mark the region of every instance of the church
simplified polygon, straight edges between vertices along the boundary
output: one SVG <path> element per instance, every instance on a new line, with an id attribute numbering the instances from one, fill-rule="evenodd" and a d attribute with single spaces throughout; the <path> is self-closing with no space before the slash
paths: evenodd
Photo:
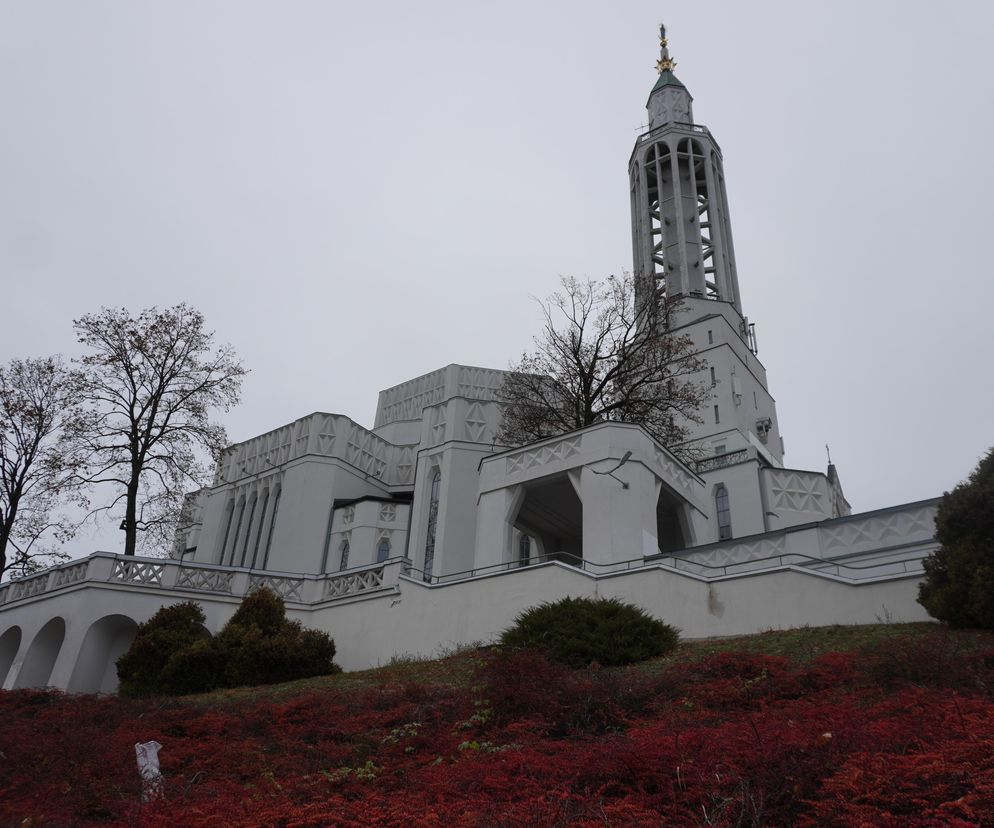
<path id="1" fill-rule="evenodd" d="M 712 391 L 678 456 L 638 425 L 607 421 L 522 446 L 499 445 L 501 370 L 453 364 L 381 391 L 371 429 L 335 413 L 316 412 L 227 449 L 212 486 L 188 497 L 183 525 L 171 558 L 140 558 L 101 552 L 0 586 L 0 687 L 55 687 L 73 692 L 113 692 L 117 685 L 114 661 L 130 644 L 137 626 L 164 605 L 192 599 L 203 605 L 211 633 L 222 627 L 247 592 L 266 586 L 282 596 L 292 617 L 332 634 L 344 669 L 370 667 L 400 656 L 428 656 L 496 637 L 524 608 L 570 595 L 614 597 L 636 604 L 693 637 L 742 634 L 801 625 L 925 620 L 926 614 L 915 600 L 924 557 L 934 550 L 934 499 L 853 515 L 833 464 L 824 472 L 789 468 L 773 399 L 740 293 L 721 151 L 709 128 L 694 122 L 691 94 L 676 76 L 662 27 L 657 79 L 647 99 L 648 129 L 636 139 L 629 164 L 634 269 L 639 301 L 679 300 L 679 315 L 670 329 L 690 339 L 704 366 L 697 380 Z"/>

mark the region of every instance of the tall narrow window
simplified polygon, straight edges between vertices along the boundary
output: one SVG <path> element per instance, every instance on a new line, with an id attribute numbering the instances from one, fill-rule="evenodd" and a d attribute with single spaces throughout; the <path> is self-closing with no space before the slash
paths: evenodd
<path id="1" fill-rule="evenodd" d="M 707 332 L 708 340 L 708 344 L 713 344 L 713 331 L 709 330 Z"/>
<path id="2" fill-rule="evenodd" d="M 390 554 L 390 540 L 384 537 L 379 542 L 377 550 L 377 563 L 381 563 L 387 560 Z"/>
<path id="3" fill-rule="evenodd" d="M 719 424 L 720 422 L 719 406 L 716 404 L 714 407 L 714 420 L 715 424 Z"/>
<path id="4" fill-rule="evenodd" d="M 710 367 L 710 379 L 712 387 L 716 386 L 716 375 L 714 367 Z"/>
<path id="5" fill-rule="evenodd" d="M 248 552 L 250 544 L 253 522 L 255 514 L 257 502 L 257 496 L 254 492 L 251 497 L 248 522 L 246 526 L 240 564 L 242 567 L 246 566 Z M 250 559 L 247 563 L 251 564 Z"/>
<path id="6" fill-rule="evenodd" d="M 521 567 L 529 565 L 530 555 L 531 540 L 530 536 L 526 534 L 522 534 L 519 541 L 518 565 Z"/>
<path id="7" fill-rule="evenodd" d="M 278 509 L 282 490 L 281 488 L 277 490 L 274 500 L 272 515 L 270 521 L 264 555 L 262 565 L 262 569 L 266 569 L 270 552 L 274 528 L 276 523 L 278 513 Z"/>
<path id="8" fill-rule="evenodd" d="M 342 542 L 340 547 L 341 553 L 340 570 L 348 569 L 350 548 L 350 542 L 348 537 L 345 537 Z"/>
<path id="9" fill-rule="evenodd" d="M 219 555 L 219 563 L 224 566 L 224 557 L 228 542 L 234 514 L 234 501 L 228 504 L 226 527 Z"/>
<path id="10" fill-rule="evenodd" d="M 715 491 L 715 500 L 718 526 L 719 530 L 719 540 L 732 539 L 732 532 L 729 497 L 728 492 L 724 484 L 719 484 Z"/>
<path id="11" fill-rule="evenodd" d="M 322 574 L 326 571 L 330 549 L 334 514 L 334 505 L 332 505 L 329 510 L 327 525 L 326 530 L 326 535 L 324 543 L 320 571 Z"/>
<path id="12" fill-rule="evenodd" d="M 235 565 L 236 548 L 238 543 L 238 539 L 240 534 L 245 510 L 245 501 L 242 497 L 238 510 L 238 516 L 234 536 L 232 539 L 229 558 L 229 564 L 233 566 Z"/>
<path id="13" fill-rule="evenodd" d="M 257 529 L 251 562 L 251 568 L 256 568 L 258 564 L 258 556 L 261 539 L 266 519 L 267 509 L 269 501 L 269 492 L 268 488 L 264 492 L 262 504 L 260 511 L 260 517 Z"/>
<path id="14" fill-rule="evenodd" d="M 434 555 L 440 492 L 441 474 L 440 469 L 436 469 L 431 482 L 425 549 L 425 555 L 423 571 L 423 579 L 427 582 L 431 582 Z"/>

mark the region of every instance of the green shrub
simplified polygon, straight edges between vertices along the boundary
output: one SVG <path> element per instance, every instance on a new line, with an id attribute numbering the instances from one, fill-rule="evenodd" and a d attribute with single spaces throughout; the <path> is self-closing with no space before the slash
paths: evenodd
<path id="1" fill-rule="evenodd" d="M 188 601 L 159 609 L 150 619 L 139 626 L 135 637 L 129 650 L 116 661 L 120 683 L 119 692 L 124 696 L 139 697 L 162 693 L 163 671 L 174 656 L 209 636 L 204 626 L 205 616 L 199 605 L 192 601 Z"/>
<path id="2" fill-rule="evenodd" d="M 918 600 L 932 616 L 956 627 L 975 627 L 994 629 L 994 448 L 980 462 L 968 479 L 942 496 L 936 517 L 936 538 L 942 546 L 923 561 L 925 577 L 919 588 Z"/>
<path id="3" fill-rule="evenodd" d="M 550 658 L 573 667 L 585 666 L 594 662 L 606 666 L 630 664 L 673 651 L 678 641 L 678 630 L 650 616 L 638 607 L 612 599 L 566 598 L 554 603 L 545 603 L 525 611 L 516 618 L 514 625 L 502 634 L 500 643 L 507 647 L 541 649 Z"/>
<path id="4" fill-rule="evenodd" d="M 221 686 L 230 687 L 277 683 L 336 672 L 340 669 L 333 663 L 335 648 L 334 640 L 324 632 L 303 628 L 300 622 L 287 620 L 283 599 L 270 590 L 261 588 L 246 596 L 239 608 L 216 638 Z"/>
<path id="5" fill-rule="evenodd" d="M 276 683 L 337 672 L 340 668 L 334 664 L 335 646 L 333 639 L 321 631 L 303 628 L 300 622 L 287 620 L 283 600 L 269 589 L 259 589 L 247 596 L 224 628 L 213 639 L 204 628 L 204 613 L 196 603 L 189 602 L 162 609 L 146 624 L 141 625 L 130 650 L 117 661 L 122 695 L 134 696 L 190 694 L 220 688 Z"/>

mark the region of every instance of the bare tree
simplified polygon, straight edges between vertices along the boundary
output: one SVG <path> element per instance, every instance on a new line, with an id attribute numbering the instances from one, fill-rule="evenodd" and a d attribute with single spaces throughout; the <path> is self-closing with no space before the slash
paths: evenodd
<path id="1" fill-rule="evenodd" d="M 78 473 L 84 463 L 78 441 L 81 413 L 79 402 L 80 375 L 64 366 L 59 357 L 15 360 L 0 368 L 0 579 L 6 573 L 23 575 L 68 557 L 46 542 L 62 543 L 70 538 L 78 525 L 60 508 L 72 504 L 80 508 L 86 503 Z"/>
<path id="2" fill-rule="evenodd" d="M 686 439 L 688 422 L 700 422 L 699 408 L 711 395 L 710 387 L 694 377 L 707 366 L 695 352 L 690 338 L 669 332 L 674 302 L 655 307 L 636 303 L 633 278 L 627 274 L 623 278 L 612 276 L 603 282 L 562 278 L 562 289 L 540 303 L 544 322 L 542 332 L 534 339 L 536 350 L 522 355 L 503 384 L 501 398 L 505 408 L 498 440 L 509 445 L 519 445 L 604 421 L 622 421 L 640 425 L 664 444 L 673 448 Z"/>
<path id="3" fill-rule="evenodd" d="M 213 332 L 205 331 L 203 314 L 184 303 L 166 309 L 150 308 L 133 318 L 127 310 L 107 308 L 74 321 L 79 342 L 92 351 L 83 357 L 86 396 L 93 407 L 87 443 L 91 459 L 90 482 L 111 484 L 118 489 L 114 500 L 100 509 L 111 510 L 124 504 L 125 555 L 135 554 L 139 532 L 148 546 L 167 547 L 172 538 L 172 527 L 182 507 L 184 492 L 192 485 L 205 485 L 208 471 L 201 459 L 205 451 L 215 461 L 228 442 L 223 427 L 209 420 L 212 409 L 227 410 L 239 401 L 241 379 L 246 372 L 229 346 L 215 346 Z"/>

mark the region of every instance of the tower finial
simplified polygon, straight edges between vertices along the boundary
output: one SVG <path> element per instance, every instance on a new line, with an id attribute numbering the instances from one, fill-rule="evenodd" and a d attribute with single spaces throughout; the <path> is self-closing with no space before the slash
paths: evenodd
<path id="1" fill-rule="evenodd" d="M 657 72 L 661 74 L 667 70 L 671 70 L 677 65 L 675 61 L 671 59 L 668 50 L 668 42 L 666 36 L 665 24 L 660 24 L 659 30 L 660 48 L 660 58 L 656 64 Z"/>

